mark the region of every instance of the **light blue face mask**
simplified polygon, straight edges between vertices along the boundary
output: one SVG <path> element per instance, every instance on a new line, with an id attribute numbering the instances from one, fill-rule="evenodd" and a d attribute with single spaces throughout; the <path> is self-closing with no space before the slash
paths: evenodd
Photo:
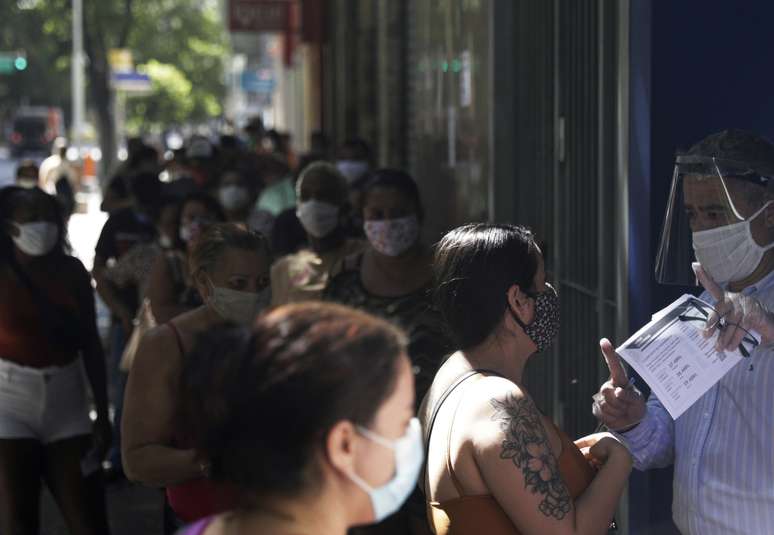
<path id="1" fill-rule="evenodd" d="M 410 422 L 407 430 L 404 436 L 396 440 L 387 439 L 361 426 L 357 426 L 358 432 L 368 439 L 393 451 L 395 458 L 395 473 L 390 481 L 378 488 L 374 488 L 354 473 L 348 475 L 352 481 L 368 494 L 371 501 L 374 514 L 374 523 L 378 523 L 398 510 L 414 490 L 424 459 L 421 426 L 417 418 L 413 418 Z"/>

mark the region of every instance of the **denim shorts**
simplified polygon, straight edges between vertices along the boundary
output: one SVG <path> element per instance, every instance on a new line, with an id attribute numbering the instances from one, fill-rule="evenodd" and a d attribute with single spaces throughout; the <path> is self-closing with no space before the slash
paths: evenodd
<path id="1" fill-rule="evenodd" d="M 0 358 L 0 439 L 34 439 L 44 444 L 91 433 L 91 426 L 84 374 L 80 359 L 63 367 L 33 368 L 22 366 Z"/>

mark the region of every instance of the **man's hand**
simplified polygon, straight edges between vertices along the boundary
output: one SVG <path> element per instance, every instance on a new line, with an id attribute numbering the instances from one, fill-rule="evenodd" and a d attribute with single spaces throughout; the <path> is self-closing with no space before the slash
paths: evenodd
<path id="1" fill-rule="evenodd" d="M 592 409 L 594 416 L 611 430 L 618 431 L 626 430 L 640 422 L 644 416 L 646 411 L 645 401 L 641 393 L 629 383 L 626 371 L 619 356 L 615 351 L 609 340 L 603 338 L 600 342 L 600 347 L 610 372 L 610 379 L 601 386 L 599 392 L 595 394 Z"/>
<path id="2" fill-rule="evenodd" d="M 714 309 L 707 321 L 707 325 L 704 332 L 705 337 L 712 337 L 716 331 L 720 330 L 716 347 L 718 351 L 737 351 L 743 339 L 751 330 L 760 334 L 764 345 L 774 342 L 774 317 L 760 301 L 752 297 L 737 293 L 724 291 L 698 263 L 693 263 L 692 267 L 699 282 L 715 301 Z"/>

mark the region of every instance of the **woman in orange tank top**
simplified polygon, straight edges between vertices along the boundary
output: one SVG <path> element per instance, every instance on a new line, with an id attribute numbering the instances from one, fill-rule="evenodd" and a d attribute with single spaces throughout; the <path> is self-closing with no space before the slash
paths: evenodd
<path id="1" fill-rule="evenodd" d="M 429 525 L 437 535 L 593 534 L 606 534 L 633 462 L 627 449 L 610 434 L 601 433 L 573 442 L 538 410 L 521 381 L 528 358 L 547 349 L 559 331 L 559 305 L 557 292 L 547 283 L 542 254 L 530 230 L 514 225 L 472 224 L 448 232 L 439 245 L 435 257 L 435 300 L 460 348 L 440 369 L 419 412 L 424 424 L 428 453 L 424 484 Z"/>

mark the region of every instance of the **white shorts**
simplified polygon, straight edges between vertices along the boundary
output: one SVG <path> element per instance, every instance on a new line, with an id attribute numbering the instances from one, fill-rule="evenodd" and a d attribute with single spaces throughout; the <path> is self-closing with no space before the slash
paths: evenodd
<path id="1" fill-rule="evenodd" d="M 44 444 L 91 433 L 91 426 L 85 381 L 80 359 L 64 367 L 30 368 L 0 359 L 0 439 L 35 439 Z"/>

